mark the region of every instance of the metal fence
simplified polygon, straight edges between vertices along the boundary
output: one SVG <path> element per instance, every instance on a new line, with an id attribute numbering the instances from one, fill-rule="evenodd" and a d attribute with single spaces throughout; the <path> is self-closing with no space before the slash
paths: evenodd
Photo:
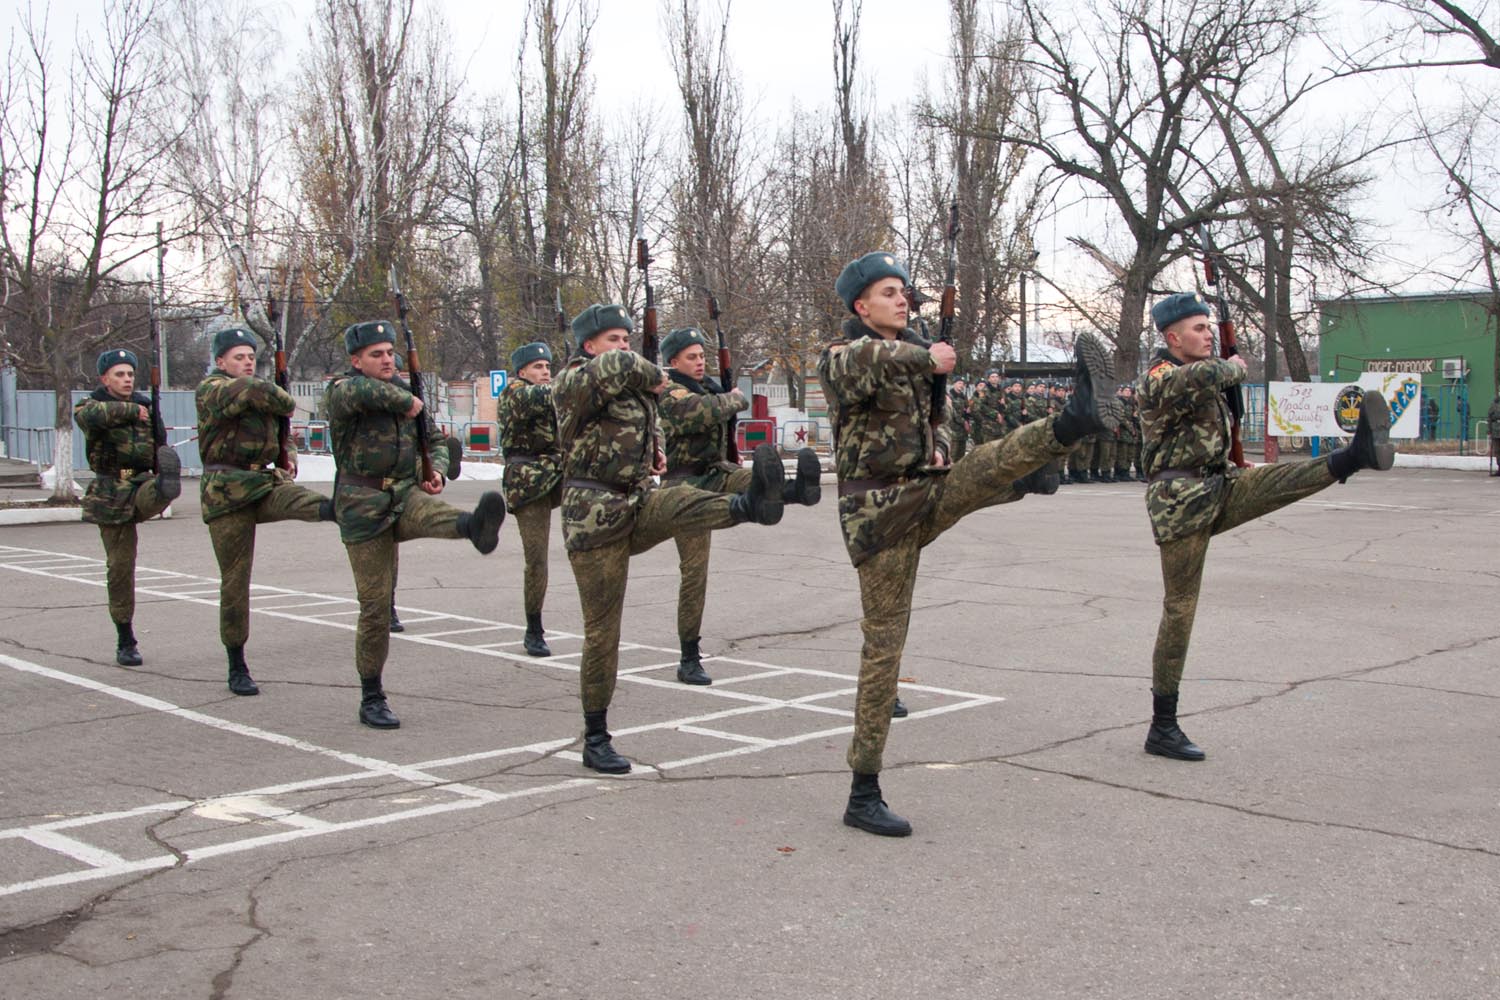
<path id="1" fill-rule="evenodd" d="M 55 449 L 55 394 L 49 390 L 6 391 L 0 399 L 0 438 L 9 457 L 50 467 Z M 201 468 L 196 439 L 196 408 L 194 391 L 170 390 L 161 392 L 162 418 L 168 429 L 168 441 L 177 448 L 184 467 L 190 470 Z M 72 450 L 74 472 L 87 470 L 87 459 L 83 434 L 75 425 L 72 429 L 73 441 Z M 87 397 L 89 392 L 75 389 L 71 395 L 73 405 Z"/>

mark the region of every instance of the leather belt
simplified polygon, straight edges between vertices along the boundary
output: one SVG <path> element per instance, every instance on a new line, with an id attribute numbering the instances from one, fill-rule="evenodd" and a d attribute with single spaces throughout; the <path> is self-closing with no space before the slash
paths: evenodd
<path id="1" fill-rule="evenodd" d="M 697 462 L 680 465 L 670 469 L 662 476 L 663 481 L 687 478 L 706 474 L 712 465 L 708 462 Z"/>
<path id="2" fill-rule="evenodd" d="M 353 485 L 376 490 L 387 490 L 392 485 L 401 480 L 395 478 L 371 476 L 356 473 L 339 471 L 337 475 L 340 484 Z"/>
<path id="3" fill-rule="evenodd" d="M 601 491 L 624 495 L 628 494 L 629 490 L 623 487 L 593 479 L 570 477 L 564 480 L 563 487 L 568 487 Z"/>
<path id="4" fill-rule="evenodd" d="M 536 461 L 538 460 L 538 456 L 534 454 L 518 452 L 508 452 L 503 455 L 504 462 L 509 463 L 513 462 L 522 463 Z"/>
<path id="5" fill-rule="evenodd" d="M 267 472 L 274 471 L 274 466 L 270 464 L 259 466 L 243 466 L 226 463 L 207 463 L 203 467 L 205 472 L 253 471 L 260 472 Z"/>
<path id="6" fill-rule="evenodd" d="M 1152 474 L 1148 480 L 1148 485 L 1154 484 L 1158 482 L 1173 480 L 1196 480 L 1201 481 L 1204 477 L 1203 473 L 1199 471 L 1176 469 L 1165 469 Z"/>
<path id="7" fill-rule="evenodd" d="M 887 480 L 883 479 L 851 479 L 849 480 L 840 480 L 838 484 L 838 496 L 842 498 L 853 494 L 894 487 L 912 481 L 908 479 Z"/>

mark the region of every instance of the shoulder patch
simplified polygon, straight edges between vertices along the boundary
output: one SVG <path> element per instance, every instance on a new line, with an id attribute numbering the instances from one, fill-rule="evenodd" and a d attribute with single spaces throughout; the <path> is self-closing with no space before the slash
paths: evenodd
<path id="1" fill-rule="evenodd" d="M 1159 362 L 1147 371 L 1148 378 L 1159 378 L 1176 367 L 1168 361 L 1163 360 Z"/>

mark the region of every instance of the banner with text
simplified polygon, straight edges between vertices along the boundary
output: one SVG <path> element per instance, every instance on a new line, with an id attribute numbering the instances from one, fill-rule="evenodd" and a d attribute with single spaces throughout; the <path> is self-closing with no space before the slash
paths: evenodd
<path id="1" fill-rule="evenodd" d="M 1316 383 L 1286 382 L 1270 382 L 1267 418 L 1267 434 L 1280 437 L 1298 436 L 1317 437 L 1349 436 L 1353 434 L 1357 422 L 1360 402 L 1364 392 L 1378 392 L 1384 396 L 1390 408 L 1392 421 L 1390 436 L 1394 438 L 1415 438 L 1420 435 L 1421 379 L 1413 374 L 1366 372 L 1353 381 Z"/>

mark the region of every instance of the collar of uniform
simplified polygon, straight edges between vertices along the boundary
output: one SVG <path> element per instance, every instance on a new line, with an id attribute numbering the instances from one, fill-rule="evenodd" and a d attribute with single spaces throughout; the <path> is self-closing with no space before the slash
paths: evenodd
<path id="1" fill-rule="evenodd" d="M 843 324 L 843 333 L 845 338 L 850 341 L 863 337 L 878 340 L 884 339 L 881 334 L 867 325 L 857 316 L 846 318 Z M 895 339 L 896 341 L 909 343 L 926 348 L 932 345 L 912 328 L 908 327 L 903 329 Z"/>
<path id="2" fill-rule="evenodd" d="M 698 381 L 675 369 L 670 367 L 666 369 L 668 377 L 671 381 L 688 389 L 695 394 L 702 395 L 712 391 L 709 387 L 710 383 Z"/>
<path id="3" fill-rule="evenodd" d="M 1155 362 L 1165 361 L 1175 366 L 1180 366 L 1184 363 L 1169 352 L 1169 348 L 1162 347 L 1157 349 L 1153 359 Z"/>

